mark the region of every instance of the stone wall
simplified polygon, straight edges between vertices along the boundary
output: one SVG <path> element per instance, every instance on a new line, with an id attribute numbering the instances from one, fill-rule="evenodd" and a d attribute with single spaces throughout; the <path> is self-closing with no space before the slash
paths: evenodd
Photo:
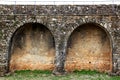
<path id="1" fill-rule="evenodd" d="M 66 58 L 67 48 L 67 42 L 70 36 L 73 31 L 74 30 L 81 25 L 87 23 L 92 23 L 99 24 L 107 33 L 112 44 L 112 52 L 113 72 L 118 72 L 116 71 L 120 70 L 120 6 L 118 5 L 89 5 L 79 6 L 71 5 L 51 6 L 41 6 L 43 5 L 39 6 L 21 5 L 0 5 L 0 49 L 0 74 L 1 76 L 8 72 L 9 60 L 10 56 L 9 51 L 10 53 L 9 48 L 10 40 L 13 34 L 16 30 L 18 28 L 26 23 L 33 22 L 39 23 L 45 25 L 52 33 L 55 39 L 55 47 L 56 51 L 55 56 L 55 67 L 53 73 L 64 73 L 64 63 Z"/>

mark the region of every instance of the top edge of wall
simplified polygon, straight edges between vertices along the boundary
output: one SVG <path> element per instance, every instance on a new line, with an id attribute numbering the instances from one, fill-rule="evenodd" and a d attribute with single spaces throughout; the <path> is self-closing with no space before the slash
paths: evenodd
<path id="1" fill-rule="evenodd" d="M 0 5 L 120 5 L 120 1 L 114 1 L 116 2 L 110 1 L 0 1 Z"/>

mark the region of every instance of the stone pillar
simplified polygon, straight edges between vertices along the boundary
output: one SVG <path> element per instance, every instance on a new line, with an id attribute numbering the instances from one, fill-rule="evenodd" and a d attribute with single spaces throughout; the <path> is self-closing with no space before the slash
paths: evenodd
<path id="1" fill-rule="evenodd" d="M 66 72 L 64 68 L 64 66 L 66 55 L 66 50 L 67 44 L 64 38 L 64 36 L 62 36 L 61 38 L 60 36 L 60 40 L 56 43 L 56 49 L 55 62 L 55 67 L 53 71 L 53 74 L 56 75 L 64 75 Z M 58 44 L 57 45 L 57 43 L 58 43 Z"/>
<path id="2" fill-rule="evenodd" d="M 2 65 L 0 65 L 0 76 L 5 76 L 6 72 L 7 74 L 6 70 L 6 66 Z"/>
<path id="3" fill-rule="evenodd" d="M 8 69 L 7 68 L 7 60 L 5 55 L 4 52 L 1 51 L 0 54 L 0 78 L 1 76 L 5 76 L 5 74 L 6 74 Z"/>

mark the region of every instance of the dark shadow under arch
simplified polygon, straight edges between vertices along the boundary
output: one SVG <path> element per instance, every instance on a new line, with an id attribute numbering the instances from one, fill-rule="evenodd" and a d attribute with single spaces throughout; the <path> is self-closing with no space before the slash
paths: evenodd
<path id="1" fill-rule="evenodd" d="M 70 71 L 78 69 L 77 70 L 87 69 L 85 70 L 96 70 L 106 72 L 111 72 L 112 70 L 112 41 L 110 36 L 106 29 L 99 25 L 100 24 L 92 23 L 87 23 L 83 24 L 78 27 L 73 31 L 68 40 L 68 51 L 66 61 L 66 67 L 65 65 L 66 70 Z"/>
<path id="2" fill-rule="evenodd" d="M 14 33 L 11 39 L 9 47 L 9 55 L 8 53 L 9 59 L 8 63 L 9 69 L 9 71 L 22 70 L 38 70 L 36 69 L 41 70 L 53 70 L 54 66 L 55 47 L 55 45 L 54 38 L 52 34 L 48 28 L 42 24 L 38 23 L 27 23 L 17 29 Z"/>

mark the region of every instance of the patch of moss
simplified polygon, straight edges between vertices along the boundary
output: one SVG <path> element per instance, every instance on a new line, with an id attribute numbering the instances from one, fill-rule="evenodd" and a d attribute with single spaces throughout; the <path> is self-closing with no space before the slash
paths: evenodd
<path id="1" fill-rule="evenodd" d="M 15 25 L 19 24 L 19 21 L 15 21 L 13 25 L 13 26 L 17 26 Z"/>
<path id="2" fill-rule="evenodd" d="M 84 70 L 78 71 L 80 70 L 75 70 L 74 73 L 81 74 L 88 74 L 89 75 L 100 74 L 100 72 L 95 70 Z"/>
<path id="3" fill-rule="evenodd" d="M 27 74 L 31 73 L 38 74 L 51 74 L 53 72 L 46 70 L 22 70 L 18 71 L 15 71 L 15 73 L 20 74 Z"/>

